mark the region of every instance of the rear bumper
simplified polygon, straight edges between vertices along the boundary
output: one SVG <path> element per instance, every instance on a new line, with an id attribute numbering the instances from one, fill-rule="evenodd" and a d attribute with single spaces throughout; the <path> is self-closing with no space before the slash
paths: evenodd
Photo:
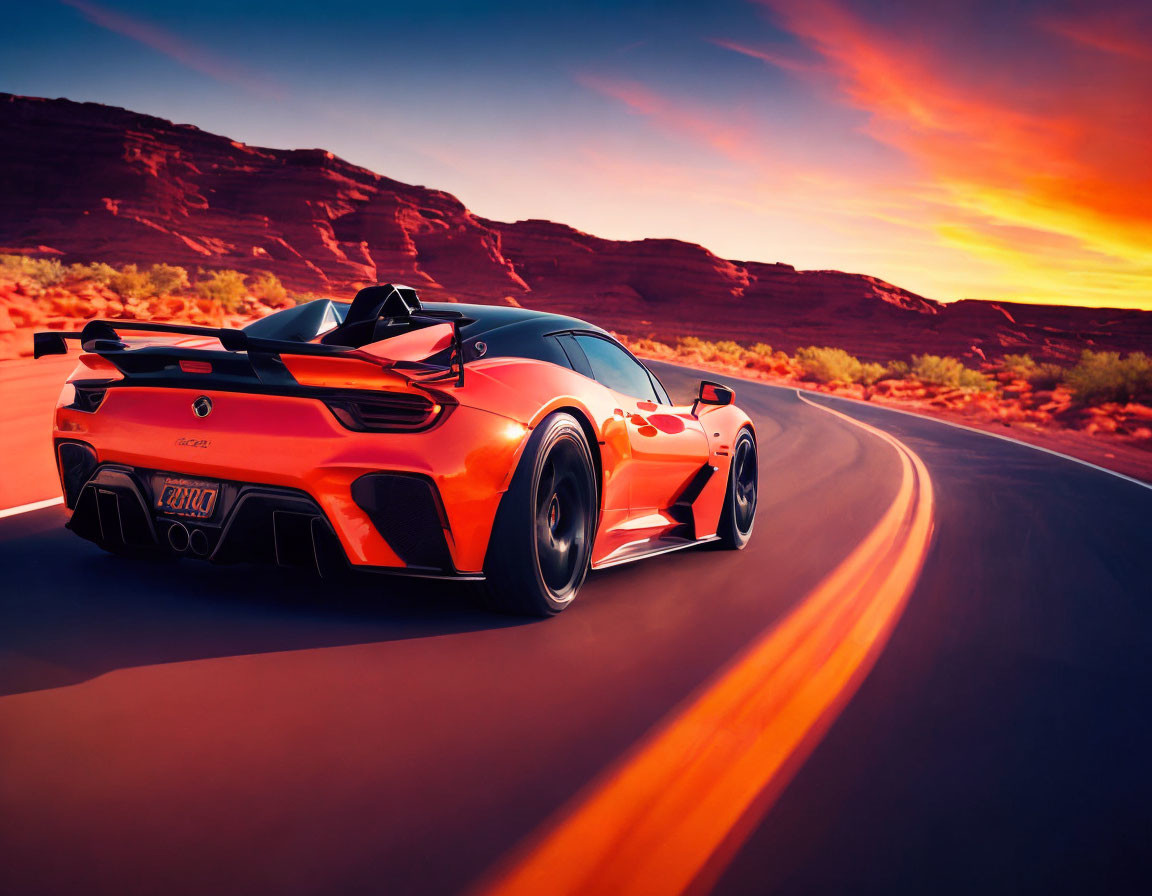
<path id="1" fill-rule="evenodd" d="M 166 473 L 107 463 L 98 466 L 77 493 L 68 527 L 77 534 L 114 551 L 126 549 L 192 557 L 218 563 L 253 562 L 314 571 L 322 577 L 332 577 L 353 567 L 323 509 L 311 496 L 298 490 L 250 483 L 221 482 L 217 504 L 209 519 L 195 520 L 157 511 L 156 496 Z M 438 578 L 479 579 L 483 576 L 458 572 L 452 563 L 433 484 L 402 475 L 370 474 L 357 483 L 356 493 L 374 496 L 398 494 L 406 498 L 409 540 L 401 545 L 405 565 L 378 567 L 356 565 L 360 569 Z M 398 524 L 374 508 L 387 533 Z M 415 486 L 398 485 L 395 480 L 414 480 Z"/>
<path id="2" fill-rule="evenodd" d="M 64 406 L 56 411 L 55 436 L 58 444 L 73 442 L 90 446 L 95 455 L 93 467 L 120 467 L 135 477 L 135 490 L 147 509 L 154 505 L 145 477 L 156 471 L 228 484 L 250 491 L 257 488 L 309 502 L 307 513 L 321 518 L 337 539 L 344 559 L 355 567 L 426 573 L 431 569 L 458 576 L 480 576 L 496 512 L 527 437 L 527 430 L 507 417 L 460 405 L 438 426 L 425 432 L 399 433 L 354 432 L 342 426 L 322 401 L 299 397 L 127 386 L 111 388 L 95 413 Z M 197 419 L 190 407 L 200 394 L 209 396 L 215 406 L 210 416 Z M 384 488 L 370 478 L 380 473 L 405 478 Z"/>

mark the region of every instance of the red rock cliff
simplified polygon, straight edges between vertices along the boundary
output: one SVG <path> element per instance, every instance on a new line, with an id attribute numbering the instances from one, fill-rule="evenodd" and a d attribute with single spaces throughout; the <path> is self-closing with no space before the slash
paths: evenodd
<path id="1" fill-rule="evenodd" d="M 831 271 L 798 271 L 788 265 L 723 260 L 699 245 L 668 239 L 617 241 L 598 238 L 550 221 L 496 222 L 477 217 L 449 193 L 394 181 L 319 150 L 280 150 L 252 147 L 187 126 L 113 107 L 0 94 L 0 248 L 58 252 L 66 261 L 152 262 L 273 272 L 293 289 L 347 292 L 369 281 L 406 282 L 432 298 L 520 304 L 578 314 L 622 331 L 670 340 L 683 335 L 768 342 L 783 350 L 814 343 L 841 346 L 866 358 L 885 359 L 926 351 L 972 356 L 1018 350 L 1067 359 L 1086 346 L 1133 350 L 1152 345 L 1152 313 L 964 302 L 945 306 L 869 276 Z"/>

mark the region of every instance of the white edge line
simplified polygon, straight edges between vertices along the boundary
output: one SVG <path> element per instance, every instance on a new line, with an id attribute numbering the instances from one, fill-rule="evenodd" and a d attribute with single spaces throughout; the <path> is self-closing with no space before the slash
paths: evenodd
<path id="1" fill-rule="evenodd" d="M 665 360 L 661 358 L 646 358 L 658 364 L 665 364 L 695 373 L 710 373 L 758 386 L 766 386 L 773 389 L 793 390 L 797 395 L 810 395 L 814 398 L 824 397 L 831 398 L 850 404 L 859 404 L 866 408 L 875 408 L 882 411 L 891 411 L 895 413 L 902 413 L 906 417 L 914 417 L 918 420 L 928 420 L 932 423 L 938 423 L 952 427 L 956 430 L 963 430 L 1007 442 L 1057 457 L 1099 471 L 1144 488 L 1152 488 L 1152 483 L 1147 483 L 1143 480 L 1108 468 L 1067 454 L 1017 439 L 1013 439 L 1010 435 L 1003 435 L 985 430 L 979 430 L 974 426 L 967 426 L 937 417 L 932 417 L 923 413 L 890 407 L 890 405 L 873 403 L 827 392 L 814 392 L 810 389 L 802 389 L 795 386 L 787 386 L 774 382 L 766 382 L 762 380 L 752 380 L 737 373 L 728 373 L 720 371 L 707 371 L 684 364 L 678 364 L 672 360 Z"/>
<path id="2" fill-rule="evenodd" d="M 63 497 L 57 497 L 49 499 L 0 510 L 0 519 L 36 511 L 50 507 L 63 504 Z"/>
<path id="3" fill-rule="evenodd" d="M 936 423 L 999 440 L 1048 454 L 1124 480 L 1128 482 L 1152 490 L 1152 484 L 1136 478 L 1058 451 L 1010 437 L 999 433 L 991 432 L 951 421 L 881 404 L 862 402 L 829 393 L 816 392 L 794 388 L 795 393 L 802 399 L 806 396 L 813 398 L 832 398 L 853 405 L 860 405 L 912 417 L 916 419 Z M 791 388 L 778 385 L 777 388 Z"/>

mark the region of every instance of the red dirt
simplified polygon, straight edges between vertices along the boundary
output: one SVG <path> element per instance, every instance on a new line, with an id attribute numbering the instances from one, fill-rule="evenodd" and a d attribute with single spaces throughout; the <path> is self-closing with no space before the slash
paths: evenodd
<path id="1" fill-rule="evenodd" d="M 0 451 L 7 473 L 0 478 L 0 510 L 59 496 L 61 492 L 54 463 L 51 435 L 55 403 L 63 383 L 75 364 L 75 357 L 60 356 L 33 361 L 29 359 L 0 361 Z"/>
<path id="2" fill-rule="evenodd" d="M 240 313 L 226 313 L 219 303 L 193 295 L 167 295 L 138 299 L 123 299 L 106 287 L 92 282 L 68 282 L 44 288 L 25 278 L 9 278 L 0 270 L 0 359 L 30 356 L 32 352 L 32 334 L 38 330 L 69 330 L 82 328 L 87 320 L 98 318 L 114 320 L 176 321 L 216 327 L 241 325 L 277 309 L 249 296 Z"/>
<path id="3" fill-rule="evenodd" d="M 773 383 L 883 405 L 1001 435 L 1074 457 L 1152 483 L 1152 408 L 1139 404 L 1120 405 L 1112 404 L 1086 408 L 1075 407 L 1067 390 L 1061 387 L 1053 393 L 1032 393 L 1028 383 L 1013 383 L 1018 394 L 1007 397 L 922 384 L 914 381 L 885 380 L 870 389 L 862 385 L 825 384 L 806 380 L 795 362 L 779 353 L 772 363 L 758 369 L 717 362 L 646 341 L 635 342 L 622 337 L 637 356 L 676 363 L 699 369 L 712 370 L 725 377 Z"/>

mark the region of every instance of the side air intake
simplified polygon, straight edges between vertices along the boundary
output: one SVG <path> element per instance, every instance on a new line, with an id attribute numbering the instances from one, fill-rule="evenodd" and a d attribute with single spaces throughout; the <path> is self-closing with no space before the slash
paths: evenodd
<path id="1" fill-rule="evenodd" d="M 351 491 L 353 499 L 368 515 L 381 535 L 410 570 L 443 573 L 451 573 L 453 567 L 446 540 L 447 524 L 437 491 L 430 480 L 416 474 L 372 473 L 362 476 L 353 483 Z"/>

